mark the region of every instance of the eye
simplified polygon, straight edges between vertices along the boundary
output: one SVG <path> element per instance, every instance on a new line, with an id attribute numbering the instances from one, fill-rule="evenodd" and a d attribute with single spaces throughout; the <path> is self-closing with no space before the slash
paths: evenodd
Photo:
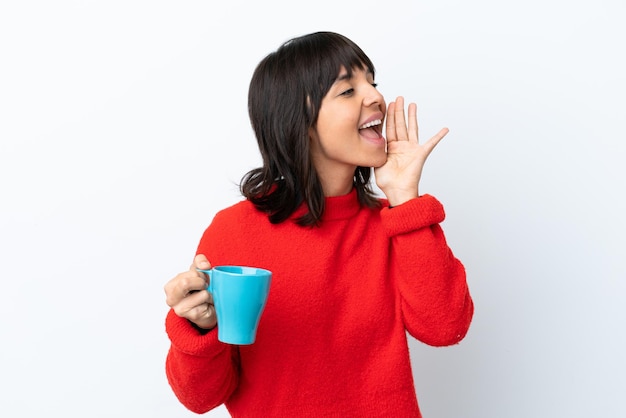
<path id="1" fill-rule="evenodd" d="M 341 93 L 340 92 L 340 96 L 348 96 L 353 94 L 354 90 L 353 88 L 349 88 L 351 89 L 346 90 Z"/>
<path id="2" fill-rule="evenodd" d="M 375 88 L 379 87 L 378 86 L 378 83 L 374 82 L 372 82 L 371 85 Z"/>

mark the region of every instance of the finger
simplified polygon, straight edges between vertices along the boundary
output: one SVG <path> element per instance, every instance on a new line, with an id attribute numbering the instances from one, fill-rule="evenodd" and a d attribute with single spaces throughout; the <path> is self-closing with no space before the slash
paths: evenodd
<path id="1" fill-rule="evenodd" d="M 402 96 L 398 96 L 396 100 L 395 109 L 393 113 L 393 117 L 395 118 L 395 128 L 396 136 L 398 140 L 409 140 L 407 129 L 405 117 L 404 104 L 404 99 Z"/>
<path id="2" fill-rule="evenodd" d="M 410 103 L 408 107 L 408 137 L 409 141 L 413 141 L 414 142 L 419 143 L 418 125 L 417 120 L 417 105 L 414 103 Z"/>
<path id="3" fill-rule="evenodd" d="M 393 141 L 397 140 L 395 129 L 395 121 L 393 116 L 395 109 L 395 102 L 390 102 L 388 106 L 387 116 L 386 121 L 386 134 L 387 142 Z"/>
<path id="4" fill-rule="evenodd" d="M 191 270 L 180 274 L 166 284 L 164 289 L 166 294 L 166 303 L 171 307 L 179 303 L 191 293 L 207 288 L 206 276 L 202 273 L 195 270 Z"/>
<path id="5" fill-rule="evenodd" d="M 205 303 L 200 305 L 195 306 L 186 312 L 181 312 L 182 316 L 202 327 L 208 325 L 211 327 L 215 324 L 216 320 L 216 316 L 215 309 L 214 305 L 209 303 Z"/>
<path id="6" fill-rule="evenodd" d="M 446 128 L 442 128 L 439 132 L 427 141 L 424 145 L 424 146 L 429 154 L 439 142 L 446 136 L 450 129 Z"/>
<path id="7" fill-rule="evenodd" d="M 203 305 L 196 307 L 191 311 L 187 313 L 185 317 L 200 327 L 209 329 L 215 326 L 216 322 L 217 322 L 216 317 L 215 309 L 214 305 L 210 304 L 203 304 Z"/>
<path id="8" fill-rule="evenodd" d="M 213 305 L 209 300 L 209 291 L 201 291 L 189 295 L 189 296 L 173 307 L 174 312 L 179 316 L 189 319 L 195 322 L 199 319 L 206 317 L 207 313 Z"/>
<path id="9" fill-rule="evenodd" d="M 198 269 L 203 270 L 207 270 L 211 268 L 211 265 L 206 256 L 202 254 L 197 254 L 194 258 L 194 259 L 193 263 L 189 270 L 196 270 Z"/>
<path id="10" fill-rule="evenodd" d="M 197 323 L 200 325 L 211 322 L 215 322 L 216 313 L 215 308 L 213 304 L 205 304 L 207 305 L 203 305 L 204 310 L 203 311 L 198 319 Z"/>

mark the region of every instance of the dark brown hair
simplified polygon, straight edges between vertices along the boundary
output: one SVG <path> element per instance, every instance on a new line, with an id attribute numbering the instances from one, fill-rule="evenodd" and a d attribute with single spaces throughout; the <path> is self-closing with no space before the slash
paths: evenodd
<path id="1" fill-rule="evenodd" d="M 337 78 L 342 67 L 351 75 L 353 68 L 366 69 L 374 74 L 374 67 L 371 61 L 359 46 L 344 36 L 333 32 L 316 32 L 289 40 L 267 56 L 257 65 L 250 83 L 248 97 L 248 110 L 251 124 L 257 139 L 263 162 L 263 166 L 250 171 L 243 176 L 240 186 L 242 194 L 260 210 L 268 214 L 270 222 L 279 223 L 288 219 L 303 201 L 307 204 L 308 212 L 296 220 L 297 224 L 309 226 L 319 224 L 324 210 L 324 194 L 310 155 L 309 128 L 315 126 L 322 100 Z M 370 186 L 371 167 L 357 167 L 354 174 L 354 185 L 361 205 L 372 207 L 380 205 Z"/>

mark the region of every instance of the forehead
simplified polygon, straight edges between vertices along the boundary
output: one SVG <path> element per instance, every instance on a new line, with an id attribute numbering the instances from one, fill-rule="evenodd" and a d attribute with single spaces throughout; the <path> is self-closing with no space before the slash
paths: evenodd
<path id="1" fill-rule="evenodd" d="M 369 79 L 374 77 L 374 73 L 368 68 L 366 66 L 347 69 L 343 66 L 341 66 L 337 77 L 335 81 L 338 82 L 352 79 L 356 73 L 362 73 Z"/>

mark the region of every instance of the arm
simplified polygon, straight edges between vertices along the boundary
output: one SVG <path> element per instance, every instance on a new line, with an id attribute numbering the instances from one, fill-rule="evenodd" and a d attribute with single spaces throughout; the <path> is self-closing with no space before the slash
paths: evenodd
<path id="1" fill-rule="evenodd" d="M 204 413 L 218 406 L 227 400 L 238 384 L 238 352 L 236 347 L 221 343 L 217 339 L 216 318 L 211 294 L 206 290 L 207 276 L 197 270 L 210 268 L 210 264 L 203 254 L 197 254 L 189 270 L 179 274 L 165 285 L 166 300 L 170 308 L 166 318 L 166 330 L 171 342 L 166 361 L 166 372 L 169 383 L 180 402 L 193 412 Z"/>
<path id="2" fill-rule="evenodd" d="M 467 287 L 464 267 L 453 255 L 446 242 L 440 223 L 444 220 L 445 214 L 442 206 L 434 197 L 427 195 L 419 197 L 419 183 L 425 161 L 435 147 L 448 132 L 446 127 L 423 144 L 419 142 L 416 104 L 410 103 L 408 107 L 408 124 L 405 120 L 404 98 L 400 96 L 389 104 L 386 122 L 388 157 L 386 164 L 375 169 L 377 183 L 394 209 L 384 209 L 381 213 L 381 218 L 390 238 L 390 275 L 398 287 L 405 326 L 411 335 L 428 344 L 439 346 L 457 343 L 466 335 L 473 315 L 473 303 Z"/>
<path id="3" fill-rule="evenodd" d="M 166 316 L 166 330 L 171 342 L 166 361 L 166 372 L 169 384 L 180 402 L 191 411 L 198 413 L 204 413 L 224 403 L 230 396 L 238 384 L 238 354 L 237 347 L 222 343 L 217 340 L 217 330 L 213 328 L 204 335 L 186 319 L 179 316 L 171 309 Z"/>
<path id="4" fill-rule="evenodd" d="M 442 229 L 439 224 L 446 217 L 442 206 L 433 196 L 425 195 L 390 209 L 383 209 L 381 213 L 383 224 L 390 238 L 390 272 L 392 279 L 398 288 L 405 327 L 412 336 L 429 345 L 442 346 L 455 344 L 464 338 L 469 328 L 473 315 L 474 308 L 467 284 L 465 269 L 449 248 Z"/>

